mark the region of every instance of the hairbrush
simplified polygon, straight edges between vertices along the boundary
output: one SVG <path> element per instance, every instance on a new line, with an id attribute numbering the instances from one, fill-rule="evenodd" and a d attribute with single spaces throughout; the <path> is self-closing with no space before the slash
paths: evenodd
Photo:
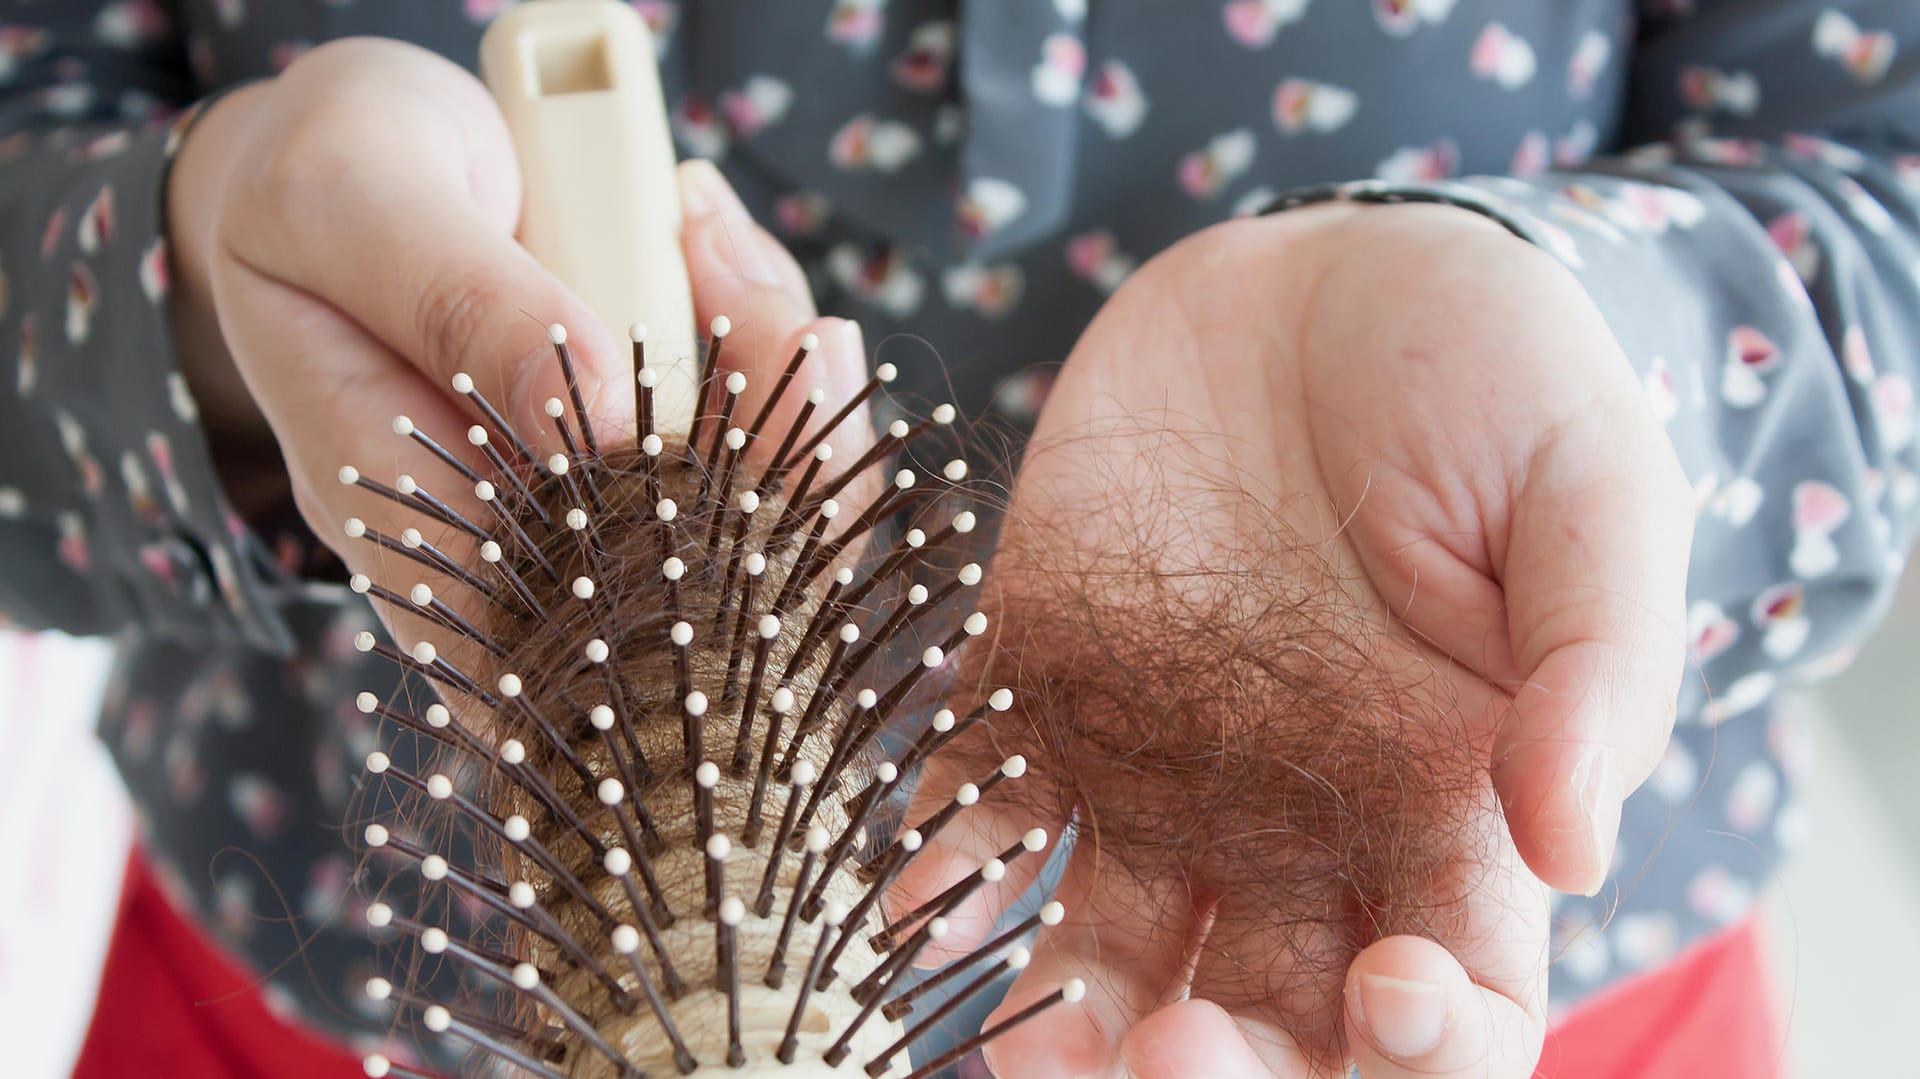
<path id="1" fill-rule="evenodd" d="M 403 474 L 390 486 L 345 466 L 339 479 L 418 514 L 419 524 L 390 536 L 350 519 L 346 535 L 383 551 L 383 581 L 356 574 L 351 586 L 421 632 L 406 648 L 361 633 L 355 647 L 385 657 L 434 689 L 425 707 L 361 693 L 356 707 L 433 751 L 413 769 L 383 751 L 368 756 L 363 856 L 397 860 L 420 877 L 423 902 L 404 908 L 374 895 L 365 917 L 394 966 L 366 988 L 402 1021 L 475 1049 L 479 1067 L 549 1078 L 717 1074 L 931 1076 L 1001 1032 L 1086 989 L 1077 981 L 916 1069 L 906 1051 L 921 1033 L 1028 961 L 1022 938 L 1063 915 L 1053 903 L 924 980 L 906 973 L 947 930 L 946 916 L 1021 859 L 1044 859 L 1050 836 L 1035 828 L 942 893 L 889 921 L 880 899 L 926 844 L 1027 770 L 1019 755 L 995 761 L 929 816 L 889 829 L 915 770 L 1013 705 L 1007 688 L 933 711 L 960 651 L 984 631 L 977 563 L 936 574 L 929 556 L 974 531 L 967 466 L 957 459 L 926 477 L 888 464 L 924 434 L 954 422 L 951 405 L 893 424 L 856 460 L 837 468 L 828 439 L 895 376 L 886 363 L 835 408 L 814 390 L 784 426 L 770 421 L 819 343 L 805 338 L 755 410 L 743 407 L 748 380 L 722 363 L 730 322 L 714 318 L 703 351 L 676 331 L 692 321 L 671 199 L 633 200 L 632 191 L 672 191 L 671 157 L 647 32 L 625 3 L 545 0 L 503 14 L 483 44 L 483 69 L 513 129 L 527 178 L 522 241 L 603 314 L 648 312 L 667 333 L 632 328 L 635 432 L 597 430 L 561 326 L 548 333 L 570 399 L 547 402 L 551 432 L 517 431 L 467 374 L 452 380 L 476 420 L 454 448 L 400 416 L 393 427 L 434 461 L 430 480 Z M 445 965 L 497 988 L 498 1008 L 434 994 L 421 972 Z M 426 1075 L 386 1055 L 367 1056 L 366 1075 Z M 485 930 L 455 931 L 445 913 L 455 905 L 486 914 Z M 882 545 L 888 521 L 928 520 Z M 936 988 L 949 999 L 908 1022 Z M 874 474 L 879 493 L 846 502 Z"/>

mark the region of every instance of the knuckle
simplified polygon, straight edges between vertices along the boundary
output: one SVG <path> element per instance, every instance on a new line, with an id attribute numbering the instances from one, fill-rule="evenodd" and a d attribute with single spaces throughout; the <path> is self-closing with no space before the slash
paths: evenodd
<path id="1" fill-rule="evenodd" d="M 486 270 L 467 268 L 451 268 L 443 271 L 428 283 L 417 311 L 415 336 L 424 354 L 412 358 L 418 363 L 441 373 L 454 371 L 480 344 L 481 327 L 485 325 L 499 288 Z"/>

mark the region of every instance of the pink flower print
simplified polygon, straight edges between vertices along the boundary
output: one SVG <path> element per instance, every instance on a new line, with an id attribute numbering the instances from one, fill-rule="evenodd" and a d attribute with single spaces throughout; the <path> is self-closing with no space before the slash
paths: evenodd
<path id="1" fill-rule="evenodd" d="M 516 1 L 514 0 L 463 0 L 463 12 L 470 21 L 477 23 L 488 23 Z"/>
<path id="2" fill-rule="evenodd" d="M 859 299 L 876 306 L 897 318 L 908 317 L 917 311 L 924 297 L 925 284 L 921 276 L 895 248 L 881 248 L 866 254 L 851 244 L 841 244 L 829 251 L 826 262 L 829 274 L 840 286 Z"/>
<path id="3" fill-rule="evenodd" d="M 678 7 L 668 0 L 632 0 L 632 7 L 640 14 L 652 37 L 657 55 L 664 55 L 677 24 L 678 16 Z"/>
<path id="4" fill-rule="evenodd" d="M 1810 223 L 1804 213 L 1788 212 L 1769 221 L 1767 227 L 1769 234 L 1802 283 L 1810 283 L 1818 277 L 1821 264 L 1821 250 L 1812 240 Z"/>
<path id="5" fill-rule="evenodd" d="M 1895 231 L 1897 227 L 1895 220 L 1885 206 L 1852 177 L 1843 176 L 1836 179 L 1834 185 L 1850 215 L 1871 231 L 1880 235 L 1886 235 Z"/>
<path id="6" fill-rule="evenodd" d="M 93 31 L 96 37 L 104 43 L 122 49 L 129 49 L 164 35 L 170 26 L 167 16 L 153 0 L 116 0 L 100 9 L 94 20 Z"/>
<path id="7" fill-rule="evenodd" d="M 1864 384 L 1871 384 L 1875 375 L 1875 369 L 1870 347 L 1863 328 L 1857 324 L 1849 324 L 1843 332 L 1841 354 L 1844 368 L 1853 379 Z"/>
<path id="8" fill-rule="evenodd" d="M 883 28 L 882 10 L 886 0 L 837 0 L 830 12 L 826 32 L 830 40 L 862 52 L 871 49 L 878 40 Z"/>
<path id="9" fill-rule="evenodd" d="M 38 320 L 33 314 L 22 315 L 16 375 L 16 390 L 19 396 L 26 397 L 32 392 L 36 384 L 39 363 L 38 332 Z"/>
<path id="10" fill-rule="evenodd" d="M 947 270 L 942 279 L 943 292 L 948 303 L 957 310 L 970 310 L 992 320 L 1003 318 L 1016 307 L 1024 289 L 1024 275 L 1018 266 L 1011 263 L 992 267 L 958 266 Z"/>
<path id="11" fill-rule="evenodd" d="M 724 93 L 720 100 L 720 107 L 733 134 L 740 137 L 750 137 L 784 117 L 793 99 L 792 89 L 785 81 L 768 76 L 754 76 L 746 81 L 741 90 Z"/>
<path id="12" fill-rule="evenodd" d="M 1699 764 L 1682 742 L 1675 740 L 1670 743 L 1647 782 L 1667 802 L 1678 804 L 1688 801 L 1699 791 Z"/>
<path id="13" fill-rule="evenodd" d="M 1763 761 L 1752 761 L 1737 774 L 1727 797 L 1726 812 L 1729 823 L 1738 831 L 1749 834 L 1757 834 L 1771 819 L 1780 792 L 1778 779 L 1771 765 Z"/>
<path id="14" fill-rule="evenodd" d="M 1318 133 L 1323 134 L 1338 130 L 1350 120 L 1358 105 L 1357 96 L 1351 91 L 1328 84 L 1301 79 L 1287 79 L 1277 86 L 1272 109 L 1275 126 L 1282 134 Z"/>
<path id="15" fill-rule="evenodd" d="M 1885 31 L 1864 32 L 1847 14 L 1835 9 L 1828 9 L 1815 22 L 1812 41 L 1815 54 L 1838 62 L 1859 82 L 1865 84 L 1877 83 L 1886 75 L 1898 45 L 1892 35 Z"/>
<path id="16" fill-rule="evenodd" d="M 1746 713 L 1770 699 L 1777 688 L 1778 678 L 1773 672 L 1764 670 L 1751 673 L 1715 690 L 1702 715 L 1702 721 L 1710 728 Z"/>
<path id="17" fill-rule="evenodd" d="M 1649 405 L 1656 418 L 1663 424 L 1670 422 L 1678 412 L 1678 396 L 1669 365 L 1663 356 L 1657 356 L 1650 362 L 1644 382 Z"/>
<path id="18" fill-rule="evenodd" d="M 1906 376 L 1896 373 L 1887 373 L 1874 381 L 1871 393 L 1875 416 L 1879 427 L 1879 435 L 1883 445 L 1893 452 L 1900 452 L 1916 439 L 1916 398 L 1914 386 Z"/>
<path id="19" fill-rule="evenodd" d="M 1017 422 L 1028 423 L 1036 418 L 1055 377 L 1055 371 L 1047 368 L 1033 368 L 1018 373 L 1001 381 L 995 389 L 991 406 L 996 410 Z"/>
<path id="20" fill-rule="evenodd" d="M 318 860 L 309 870 L 306 888 L 302 903 L 303 913 L 306 917 L 316 920 L 324 919 L 338 909 L 351 884 L 352 867 L 345 858 L 334 856 Z M 336 771 L 344 775 L 347 769 L 341 768 Z"/>
<path id="21" fill-rule="evenodd" d="M 1375 177 L 1390 184 L 1430 183 L 1449 178 L 1455 174 L 1459 163 L 1459 152 L 1456 144 L 1450 139 L 1444 138 L 1427 147 L 1407 147 L 1400 149 L 1377 165 Z"/>
<path id="22" fill-rule="evenodd" d="M 1070 107 L 1079 97 L 1087 61 L 1084 46 L 1078 38 L 1070 34 L 1056 33 L 1043 40 L 1041 61 L 1031 71 L 1031 85 L 1035 98 L 1043 104 L 1058 108 Z"/>
<path id="23" fill-rule="evenodd" d="M 1223 7 L 1223 20 L 1228 33 L 1236 42 L 1250 49 L 1264 48 L 1272 43 L 1279 29 L 1296 22 L 1305 15 L 1311 0 L 1234 0 Z"/>
<path id="24" fill-rule="evenodd" d="M 124 712 L 118 744 L 122 756 L 134 762 L 145 762 L 151 756 L 156 740 L 158 729 L 158 707 L 151 699 L 141 698 L 130 702 Z"/>
<path id="25" fill-rule="evenodd" d="M 1554 164 L 1562 168 L 1571 168 L 1579 166 L 1591 158 L 1596 148 L 1598 140 L 1598 131 L 1592 122 L 1583 119 L 1576 122 L 1567 134 L 1555 140 L 1553 156 Z"/>
<path id="26" fill-rule="evenodd" d="M 1414 32 L 1422 23 L 1439 24 L 1450 14 L 1456 0 L 1373 0 L 1373 10 L 1377 21 L 1382 28 L 1394 36 L 1405 36 Z"/>
<path id="27" fill-rule="evenodd" d="M 1920 198 L 1920 154 L 1907 154 L 1896 157 L 1892 163 L 1898 182 L 1915 198 Z"/>
<path id="28" fill-rule="evenodd" d="M 1116 237 L 1109 231 L 1099 230 L 1072 237 L 1066 242 L 1065 255 L 1068 266 L 1075 276 L 1092 283 L 1104 293 L 1111 294 L 1136 266 L 1136 259 L 1119 250 Z"/>
<path id="29" fill-rule="evenodd" d="M 287 808 L 284 796 L 266 779 L 253 774 L 243 774 L 235 777 L 229 784 L 228 793 L 229 806 L 256 840 L 266 840 L 277 834 L 285 821 Z"/>
<path id="30" fill-rule="evenodd" d="M 174 415 L 185 423 L 197 422 L 197 406 L 185 377 L 180 372 L 173 372 L 168 375 L 168 394 L 170 407 Z"/>
<path id="31" fill-rule="evenodd" d="M 1569 62 L 1568 73 L 1568 91 L 1575 100 L 1584 100 L 1591 95 L 1600 73 L 1609 61 L 1612 51 L 1612 44 L 1608 36 L 1598 30 L 1589 29 L 1581 38 Z"/>
<path id="32" fill-rule="evenodd" d="M 277 43 L 272 48 L 269 55 L 269 62 L 276 72 L 284 71 L 302 56 L 313 49 L 312 41 L 286 41 Z"/>
<path id="33" fill-rule="evenodd" d="M 1087 112 L 1112 138 L 1128 138 L 1139 128 L 1147 111 L 1147 102 L 1132 71 L 1124 62 L 1114 60 L 1102 64 L 1087 87 L 1084 107 Z"/>
<path id="34" fill-rule="evenodd" d="M 1781 136 L 1781 145 L 1790 154 L 1803 159 L 1822 163 L 1842 172 L 1857 172 L 1866 167 L 1868 160 L 1860 151 L 1825 138 L 1801 132 L 1787 132 Z"/>
<path id="35" fill-rule="evenodd" d="M 1783 661 L 1795 656 L 1806 643 L 1810 630 L 1806 616 L 1804 587 L 1799 582 L 1786 582 L 1767 589 L 1753 602 L 1750 615 L 1754 625 L 1763 632 L 1762 646 L 1772 659 Z"/>
<path id="36" fill-rule="evenodd" d="M 1622 965 L 1632 970 L 1647 970 L 1661 966 L 1671 959 L 1677 949 L 1678 935 L 1673 916 L 1664 911 L 1622 915 L 1616 919 L 1609 932 L 1617 957 Z"/>
<path id="37" fill-rule="evenodd" d="M 1703 665 L 1724 652 L 1738 640 L 1740 633 L 1739 624 L 1729 618 L 1718 604 L 1703 600 L 1695 603 L 1689 610 L 1690 660 L 1694 665 Z"/>
<path id="38" fill-rule="evenodd" d="M 1017 186 L 998 178 L 980 177 L 969 182 L 966 192 L 957 203 L 956 219 L 963 234 L 976 240 L 992 234 L 1020 216 L 1026 208 L 1027 198 Z"/>
<path id="39" fill-rule="evenodd" d="M 1744 527 L 1750 523 L 1764 501 L 1764 489 L 1749 476 L 1740 476 L 1709 494 L 1706 507 L 1714 516 L 1736 528 Z"/>
<path id="40" fill-rule="evenodd" d="M 1722 866 L 1709 866 L 1696 875 L 1689 883 L 1687 891 L 1689 906 L 1701 917 L 1720 925 L 1728 924 L 1738 919 L 1752 906 L 1753 896 L 1751 886 L 1731 875 Z"/>
<path id="41" fill-rule="evenodd" d="M 185 516 L 189 507 L 185 488 L 175 470 L 174 461 L 169 439 L 158 431 L 148 432 L 146 440 L 147 454 L 160 476 L 170 504 L 175 513 Z"/>
<path id="42" fill-rule="evenodd" d="M 1523 178 L 1532 178 L 1544 173 L 1549 166 L 1550 152 L 1549 141 L 1544 133 L 1536 130 L 1526 134 L 1508 166 L 1512 176 Z"/>
<path id="43" fill-rule="evenodd" d="M 832 138 L 829 145 L 829 158 L 838 167 L 848 170 L 870 169 L 882 173 L 894 173 L 918 156 L 921 148 L 919 137 L 911 127 L 901 123 L 877 120 L 871 116 L 862 114 L 847 122 Z"/>
<path id="44" fill-rule="evenodd" d="M 151 525 L 158 525 L 163 519 L 159 506 L 152 493 L 151 486 L 137 454 L 130 450 L 123 453 L 120 458 L 121 479 L 127 491 L 130 507 L 135 517 Z"/>
<path id="45" fill-rule="evenodd" d="M 1516 90 L 1530 82 L 1536 71 L 1537 62 L 1533 48 L 1526 40 L 1513 34 L 1499 22 L 1488 23 L 1476 41 L 1470 56 L 1470 70 L 1478 77 L 1492 81 L 1506 90 Z"/>
<path id="46" fill-rule="evenodd" d="M 1763 376 L 1779 367 L 1780 354 L 1773 342 L 1755 328 L 1740 325 L 1730 332 L 1722 373 L 1721 391 L 1723 400 L 1732 407 L 1742 409 L 1754 407 L 1764 399 L 1767 391 Z"/>
<path id="47" fill-rule="evenodd" d="M 1851 506 L 1844 494 L 1829 484 L 1819 481 L 1803 481 L 1793 489 L 1794 524 L 1796 541 L 1790 556 L 1790 563 L 1795 573 L 1804 579 L 1818 578 L 1832 572 L 1838 565 L 1840 553 L 1830 537 L 1851 516 Z"/>
<path id="48" fill-rule="evenodd" d="M 160 544 L 146 544 L 139 547 L 138 558 L 141 565 L 152 577 L 166 585 L 172 586 L 177 584 L 179 579 L 178 564 L 168 549 Z"/>
<path id="49" fill-rule="evenodd" d="M 773 203 L 773 219 L 777 228 L 786 235 L 796 237 L 811 237 L 820 233 L 830 213 L 830 207 L 824 196 L 812 191 L 796 191 L 780 197 Z"/>
<path id="50" fill-rule="evenodd" d="M 115 229 L 116 216 L 113 189 L 110 185 L 104 187 L 81 215 L 77 229 L 77 241 L 82 252 L 89 255 L 95 254 L 101 246 L 111 242 Z"/>
<path id="51" fill-rule="evenodd" d="M 229 29 L 236 27 L 246 18 L 246 0 L 213 0 L 213 7 L 222 26 Z"/>
<path id="52" fill-rule="evenodd" d="M 171 281 L 168 249 L 163 239 L 156 238 L 142 254 L 138 269 L 143 294 L 152 302 L 159 303 L 169 295 Z"/>
<path id="53" fill-rule="evenodd" d="M 1215 137 L 1202 149 L 1186 155 L 1179 164 L 1177 173 L 1180 186 L 1189 196 L 1203 200 L 1212 198 L 1247 169 L 1255 156 L 1256 142 L 1251 131 L 1239 129 Z"/>
<path id="54" fill-rule="evenodd" d="M 200 764 L 198 750 L 192 737 L 185 732 L 178 732 L 168 740 L 163 762 L 171 795 L 177 804 L 188 805 L 197 801 L 204 790 L 205 776 Z"/>
<path id="55" fill-rule="evenodd" d="M 670 115 L 670 123 L 676 136 L 691 156 L 715 160 L 725 157 L 730 145 L 727 129 L 711 105 L 702 99 L 690 95 L 682 98 Z"/>
<path id="56" fill-rule="evenodd" d="M 20 61 L 36 56 L 45 49 L 49 38 L 45 30 L 20 26 L 0 26 L 0 81 L 10 80 L 17 72 Z"/>
<path id="57" fill-rule="evenodd" d="M 1760 98 L 1759 84 L 1750 72 L 1724 72 L 1717 68 L 1696 65 L 1683 68 L 1680 73 L 1680 90 L 1683 100 L 1696 112 L 1724 111 L 1736 116 L 1750 116 L 1758 109 Z"/>
<path id="58" fill-rule="evenodd" d="M 43 259 L 51 260 L 57 252 L 60 238 L 65 231 L 67 220 L 67 214 L 65 206 L 57 207 L 50 215 L 43 231 L 40 252 Z"/>
<path id="59" fill-rule="evenodd" d="M 98 300 L 98 287 L 92 271 L 83 263 L 76 261 L 71 266 L 68 279 L 66 318 L 65 330 L 68 341 L 75 345 L 84 344 L 90 336 L 93 316 Z"/>
<path id="60" fill-rule="evenodd" d="M 80 476 L 83 488 L 89 496 L 98 496 L 103 486 L 103 477 L 97 461 L 88 449 L 85 430 L 71 414 L 64 411 L 56 411 L 53 417 L 63 446 Z"/>
<path id="61" fill-rule="evenodd" d="M 216 883 L 215 910 L 217 921 L 223 934 L 231 940 L 245 940 L 252 936 L 259 922 L 253 910 L 254 885 L 252 879 L 236 873 L 221 877 Z"/>
<path id="62" fill-rule="evenodd" d="M 953 22 L 945 20 L 931 20 L 916 27 L 909 38 L 907 49 L 894 60 L 891 70 L 895 83 L 909 90 L 922 93 L 932 93 L 945 87 L 951 68 L 955 35 Z"/>

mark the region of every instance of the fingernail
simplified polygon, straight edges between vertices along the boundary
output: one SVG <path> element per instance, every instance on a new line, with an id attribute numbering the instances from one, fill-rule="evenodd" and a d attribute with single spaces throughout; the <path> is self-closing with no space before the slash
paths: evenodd
<path id="1" fill-rule="evenodd" d="M 1440 985 L 1373 974 L 1362 974 L 1358 979 L 1358 990 L 1354 998 L 1355 1019 L 1380 1050 L 1397 1059 L 1403 1060 L 1422 1057 L 1436 1048 L 1445 1032 L 1448 1018 L 1446 989 Z"/>
<path id="2" fill-rule="evenodd" d="M 717 168 L 702 160 L 686 167 L 682 184 L 683 207 L 689 219 L 689 227 L 706 231 L 701 241 L 706 244 L 717 268 L 737 273 L 757 285 L 779 285 L 773 247 L 777 242 L 754 222 L 745 206 Z"/>
<path id="3" fill-rule="evenodd" d="M 1582 894 L 1592 896 L 1603 886 L 1610 869 L 1620 821 L 1622 806 L 1619 775 L 1612 751 L 1604 747 L 1592 747 L 1576 763 L 1571 777 L 1588 830 L 1590 866 L 1588 881 L 1582 888 Z"/>

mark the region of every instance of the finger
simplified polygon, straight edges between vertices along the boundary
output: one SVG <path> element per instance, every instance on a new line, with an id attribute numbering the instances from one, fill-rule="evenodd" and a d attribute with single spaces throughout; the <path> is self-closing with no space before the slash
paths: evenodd
<path id="1" fill-rule="evenodd" d="M 544 328 L 552 323 L 566 327 L 582 395 L 595 403 L 595 428 L 612 434 L 632 425 L 632 393 L 601 392 L 611 386 L 625 391 L 630 360 L 587 306 L 515 241 L 520 195 L 511 142 L 497 111 L 476 84 L 463 76 L 438 79 L 428 91 L 380 96 L 378 78 L 334 92 L 340 99 L 323 113 L 302 119 L 253 181 L 241 187 L 218 238 L 224 252 L 265 276 L 336 306 L 441 388 L 457 373 L 467 372 L 531 443 L 558 449 L 540 407 L 550 396 L 566 396 L 567 387 Z"/>
<path id="2" fill-rule="evenodd" d="M 1585 425 L 1544 448 L 1529 468 L 1527 484 L 1516 497 L 1509 550 L 1502 575 L 1516 663 L 1524 680 L 1494 742 L 1495 779 L 1514 839 L 1530 867 L 1553 888 L 1586 894 L 1597 892 L 1609 869 L 1623 798 L 1655 768 L 1670 735 L 1685 658 L 1685 584 L 1692 519 L 1689 496 L 1666 439 L 1649 421 L 1644 425 Z"/>
<path id="3" fill-rule="evenodd" d="M 1364 1079 L 1468 1079 L 1521 1079 L 1532 1074 L 1544 1035 L 1544 1020 L 1501 992 L 1475 983 L 1464 967 L 1439 944 L 1421 937 L 1397 936 L 1378 941 L 1355 958 L 1346 981 L 1346 1019 L 1348 1043 Z"/>
<path id="4" fill-rule="evenodd" d="M 1037 937 L 1030 962 L 986 1024 L 989 1028 L 1078 978 L 1086 987 L 1085 997 L 1076 1003 L 1059 1003 L 991 1041 L 984 1052 L 994 1075 L 1024 1079 L 1116 1079 L 1124 1073 L 1120 1046 L 1129 1029 L 1157 1008 L 1183 995 L 1195 933 L 1191 898 L 1174 882 L 1145 884 L 1106 865 L 1093 851 L 1075 851 L 1054 897 L 1066 906 L 1066 920 Z"/>
<path id="5" fill-rule="evenodd" d="M 1144 1018 L 1123 1038 L 1122 1049 L 1129 1079 L 1191 1079 L 1197 1075 L 1220 1079 L 1293 1079 L 1311 1074 L 1307 1061 L 1275 1035 L 1263 1056 L 1234 1017 L 1215 1003 L 1201 998 L 1174 1003 Z M 1269 1057 L 1280 1057 L 1278 1068 L 1269 1062 Z"/>

